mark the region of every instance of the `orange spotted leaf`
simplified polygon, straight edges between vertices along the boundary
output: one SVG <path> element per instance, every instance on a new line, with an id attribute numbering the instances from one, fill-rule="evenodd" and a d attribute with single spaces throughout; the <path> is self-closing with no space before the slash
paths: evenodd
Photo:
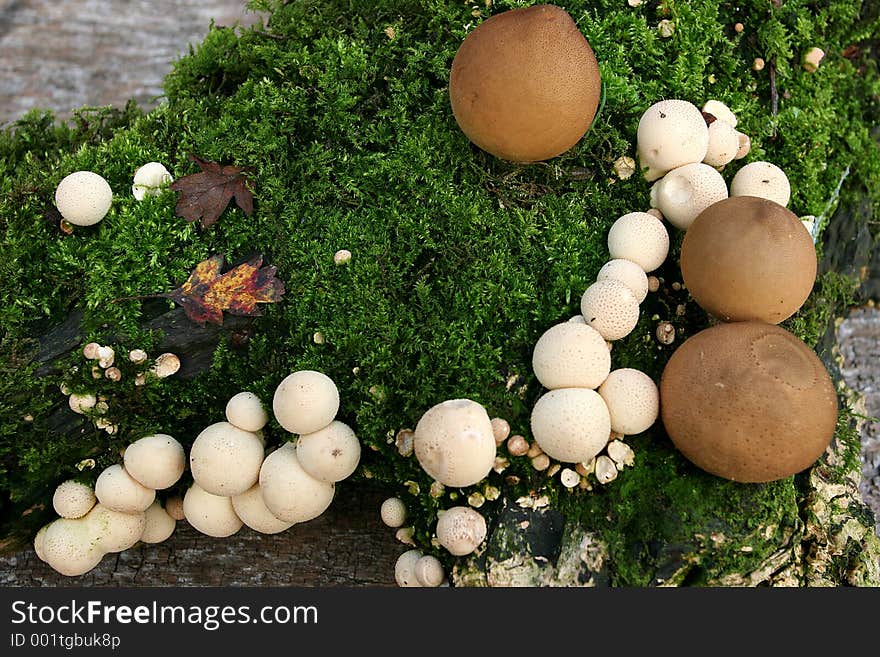
<path id="1" fill-rule="evenodd" d="M 246 215 L 251 216 L 253 209 L 253 196 L 251 190 L 252 184 L 246 177 L 242 168 L 229 165 L 225 166 L 191 155 L 189 159 L 197 163 L 203 171 L 182 177 L 170 186 L 172 190 L 181 192 L 176 207 L 176 214 L 191 222 L 200 221 L 203 228 L 207 228 L 216 222 L 233 198 Z"/>

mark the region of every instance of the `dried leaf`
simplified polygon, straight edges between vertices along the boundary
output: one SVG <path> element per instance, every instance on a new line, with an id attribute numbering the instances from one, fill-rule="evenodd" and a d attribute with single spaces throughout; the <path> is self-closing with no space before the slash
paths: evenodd
<path id="1" fill-rule="evenodd" d="M 171 189 L 181 193 L 176 206 L 176 214 L 191 222 L 200 221 L 203 228 L 207 228 L 216 222 L 233 198 L 246 215 L 251 216 L 253 209 L 253 196 L 250 188 L 251 184 L 241 168 L 229 165 L 225 166 L 191 155 L 189 159 L 196 162 L 203 171 L 185 176 L 172 183 Z"/>

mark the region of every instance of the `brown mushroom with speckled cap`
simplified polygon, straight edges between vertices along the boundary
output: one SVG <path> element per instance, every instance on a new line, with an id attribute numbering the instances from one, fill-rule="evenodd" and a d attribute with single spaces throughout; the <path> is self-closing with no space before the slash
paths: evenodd
<path id="1" fill-rule="evenodd" d="M 794 314 L 808 298 L 814 284 L 817 270 L 817 259 L 812 239 L 796 215 L 777 203 L 757 197 L 743 196 L 729 198 L 714 204 L 702 212 L 687 230 L 681 251 L 681 269 L 684 282 L 693 297 L 704 310 L 724 321 L 743 321 L 754 320 L 777 324 Z"/>
<path id="2" fill-rule="evenodd" d="M 550 4 L 505 11 L 487 19 L 465 38 L 452 63 L 449 87 L 452 110 L 459 125 L 467 137 L 479 147 L 500 158 L 520 162 L 542 161 L 563 153 L 577 143 L 589 128 L 597 111 L 601 92 L 601 77 L 595 54 L 571 17 L 565 10 Z"/>
<path id="3" fill-rule="evenodd" d="M 701 468 L 715 475 L 739 482 L 768 482 L 792 475 L 810 466 L 821 456 L 833 437 L 837 420 L 837 396 L 830 377 L 816 354 L 798 338 L 778 326 L 756 322 L 740 322 L 714 326 L 691 337 L 675 352 L 664 370 L 661 381 L 661 417 L 671 439 L 684 456 Z"/>

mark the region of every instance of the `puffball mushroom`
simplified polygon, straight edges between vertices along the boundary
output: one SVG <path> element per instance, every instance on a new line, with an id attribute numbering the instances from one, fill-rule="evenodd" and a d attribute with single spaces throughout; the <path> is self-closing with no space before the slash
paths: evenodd
<path id="1" fill-rule="evenodd" d="M 644 270 L 638 264 L 628 260 L 619 258 L 615 258 L 606 263 L 600 270 L 597 276 L 597 280 L 613 279 L 623 283 L 632 291 L 638 303 L 642 303 L 647 296 L 648 288 L 648 278 Z"/>
<path id="2" fill-rule="evenodd" d="M 183 499 L 178 495 L 168 498 L 165 502 L 165 511 L 176 521 L 185 520 L 185 515 L 183 511 Z"/>
<path id="3" fill-rule="evenodd" d="M 100 503 L 111 510 L 123 513 L 139 513 L 145 511 L 153 502 L 155 498 L 155 491 L 142 485 L 131 476 L 122 465 L 116 464 L 106 468 L 99 476 L 95 484 L 95 495 Z"/>
<path id="4" fill-rule="evenodd" d="M 414 446 L 415 455 L 423 469 L 433 478 L 446 486 L 461 487 L 473 485 L 486 477 L 494 464 L 496 448 L 491 422 L 485 408 L 476 402 L 468 399 L 446 400 L 434 406 L 422 415 L 415 429 Z"/>
<path id="5" fill-rule="evenodd" d="M 333 420 L 330 425 L 313 433 L 301 435 L 296 442 L 297 459 L 304 470 L 315 479 L 326 482 L 338 482 L 350 476 L 356 469 L 360 460 L 361 446 L 353 430 L 343 422 Z"/>
<path id="6" fill-rule="evenodd" d="M 61 180 L 55 192 L 55 205 L 65 220 L 71 224 L 82 226 L 94 225 L 102 220 L 109 210 L 112 202 L 112 190 L 106 180 L 98 174 L 88 171 L 79 171 L 70 174 Z"/>
<path id="7" fill-rule="evenodd" d="M 77 576 L 85 574 L 99 564 L 105 553 L 100 548 L 94 539 L 85 520 L 61 518 L 51 523 L 46 529 L 42 542 L 42 552 L 47 564 L 60 573 L 67 576 Z"/>
<path id="8" fill-rule="evenodd" d="M 57 514 L 63 518 L 73 519 L 80 518 L 87 514 L 97 502 L 94 492 L 90 486 L 71 480 L 64 482 L 57 487 L 53 496 L 53 507 Z"/>
<path id="9" fill-rule="evenodd" d="M 399 556 L 395 564 L 395 580 L 399 587 L 418 587 L 422 586 L 416 575 L 415 569 L 416 565 L 423 555 L 421 551 L 416 549 L 412 549 L 405 552 Z"/>
<path id="10" fill-rule="evenodd" d="M 140 540 L 146 526 L 146 518 L 144 512 L 134 513 L 124 513 L 112 510 L 99 503 L 86 515 L 85 519 L 88 524 L 90 533 L 94 538 L 99 548 L 105 552 L 114 553 L 121 552 L 133 546 Z"/>
<path id="11" fill-rule="evenodd" d="M 45 535 L 47 529 L 49 525 L 45 525 L 38 531 L 34 539 L 33 545 L 35 553 L 40 560 L 44 562 L 46 561 L 45 554 L 43 550 L 43 542 Z"/>
<path id="12" fill-rule="evenodd" d="M 653 380 L 641 371 L 630 368 L 621 368 L 611 372 L 598 391 L 607 406 L 611 423 L 611 430 L 626 435 L 634 435 L 647 430 L 658 418 L 660 402 L 659 392 Z"/>
<path id="13" fill-rule="evenodd" d="M 702 308 L 723 321 L 758 320 L 776 324 L 794 314 L 809 296 L 815 280 L 817 269 L 816 252 L 811 238 L 796 215 L 777 203 L 757 197 L 736 196 L 715 204 L 700 214 L 687 231 L 681 249 L 681 270 L 684 282 L 693 297 Z"/>
<path id="14" fill-rule="evenodd" d="M 576 324 L 569 321 L 550 327 L 538 340 L 533 351 L 532 364 L 536 376 L 543 386 L 548 389 L 581 387 L 586 388 L 597 388 L 611 370 L 611 356 L 604 339 L 597 330 L 585 324 Z"/>
<path id="15" fill-rule="evenodd" d="M 214 495 L 206 491 L 195 482 L 185 493 L 183 506 L 186 520 L 198 531 L 209 536 L 222 538 L 235 534 L 242 526 L 242 521 L 236 514 L 230 497 Z"/>
<path id="16" fill-rule="evenodd" d="M 446 577 L 441 562 L 435 557 L 431 555 L 426 555 L 419 558 L 416 562 L 413 571 L 420 585 L 427 587 L 437 587 L 441 585 Z"/>
<path id="17" fill-rule="evenodd" d="M 660 101 L 649 107 L 640 119 L 637 131 L 637 148 L 640 166 L 644 171 L 645 179 L 652 182 L 671 170 L 688 164 L 701 162 L 705 157 L 708 147 L 709 139 L 708 128 L 700 110 L 689 101 L 672 99 Z"/>
<path id="18" fill-rule="evenodd" d="M 790 476 L 810 466 L 820 457 L 832 439 L 837 421 L 837 397 L 833 383 L 819 358 L 806 344 L 780 327 L 758 322 L 739 322 L 717 325 L 691 336 L 670 358 L 661 378 L 662 419 L 670 438 L 685 457 L 701 468 L 715 475 L 739 482 L 767 482 Z"/>
<path id="19" fill-rule="evenodd" d="M 382 504 L 380 508 L 380 516 L 384 524 L 392 528 L 402 527 L 405 522 L 407 515 L 406 507 L 403 501 L 398 498 L 388 498 Z"/>
<path id="20" fill-rule="evenodd" d="M 483 516 L 469 507 L 457 506 L 443 511 L 439 516 L 436 529 L 437 538 L 440 544 L 455 556 L 464 556 L 473 553 L 485 539 L 487 535 L 487 525 Z"/>
<path id="21" fill-rule="evenodd" d="M 587 326 L 594 328 L 605 340 L 612 341 L 623 338 L 633 330 L 638 322 L 639 316 L 639 303 L 630 288 L 620 281 L 612 279 L 604 279 L 594 283 L 587 288 L 581 299 L 581 312 L 584 317 Z"/>
<path id="22" fill-rule="evenodd" d="M 738 120 L 734 114 L 727 105 L 717 100 L 709 100 L 704 105 L 702 109 L 702 113 L 710 114 L 716 119 L 728 125 L 733 128 L 737 127 Z"/>
<path id="23" fill-rule="evenodd" d="M 140 540 L 146 543 L 154 544 L 163 542 L 171 536 L 176 526 L 176 522 L 156 500 L 144 513 L 145 519 L 145 526 Z"/>
<path id="24" fill-rule="evenodd" d="M 173 177 L 163 164 L 156 162 L 150 162 L 138 168 L 135 172 L 133 178 L 132 192 L 137 201 L 141 201 L 148 195 L 158 196 L 163 189 L 173 182 Z"/>
<path id="25" fill-rule="evenodd" d="M 745 196 L 755 196 L 773 201 L 782 206 L 787 206 L 790 200 L 791 192 L 790 184 L 784 172 L 777 166 L 768 162 L 761 161 L 750 163 L 742 167 L 735 175 L 731 182 L 730 197 Z"/>
<path id="26" fill-rule="evenodd" d="M 126 449 L 123 457 L 125 468 L 129 475 L 145 487 L 157 490 L 162 490 L 170 487 L 176 483 L 183 473 L 186 465 L 186 454 L 181 444 L 171 436 L 166 434 L 156 434 L 141 438 L 130 444 Z"/>
<path id="27" fill-rule="evenodd" d="M 636 263 L 646 272 L 650 272 L 660 267 L 666 259 L 669 249 L 669 235 L 661 220 L 646 212 L 632 212 L 619 217 L 614 223 L 609 231 L 608 238 L 609 251 L 612 258 L 629 260 Z"/>
<path id="28" fill-rule="evenodd" d="M 449 91 L 453 113 L 464 134 L 479 147 L 497 157 L 518 162 L 532 162 L 546 160 L 567 151 L 580 140 L 592 123 L 601 97 L 601 79 L 598 64 L 592 49 L 569 14 L 561 8 L 550 5 L 539 5 L 499 13 L 484 21 L 465 38 L 454 58 L 450 72 Z"/>
<path id="29" fill-rule="evenodd" d="M 260 533 L 267 534 L 274 534 L 282 532 L 290 528 L 294 524 L 276 518 L 265 505 L 259 482 L 243 493 L 232 497 L 232 502 L 235 513 L 248 527 Z"/>
<path id="30" fill-rule="evenodd" d="M 709 206 L 728 197 L 727 186 L 721 174 L 709 165 L 701 163 L 694 163 L 670 171 L 660 180 L 653 185 L 650 195 L 651 205 L 658 208 L 671 224 L 682 230 L 686 230 L 698 215 Z"/>
<path id="31" fill-rule="evenodd" d="M 551 390 L 541 397 L 533 408 L 531 416 L 531 428 L 535 441 L 547 455 L 558 461 L 568 463 L 586 463 L 598 454 L 607 443 L 611 430 L 611 422 L 608 408 L 600 395 L 593 390 L 577 388 Z"/>
<path id="32" fill-rule="evenodd" d="M 329 507 L 335 492 L 335 484 L 320 481 L 311 476 L 303 469 L 297 457 L 296 448 L 292 443 L 287 443 L 266 457 L 260 471 L 259 481 L 265 505 L 274 516 L 281 520 L 292 523 L 309 521 L 319 516 Z"/>
<path id="33" fill-rule="evenodd" d="M 273 411 L 276 419 L 283 428 L 292 433 L 299 434 L 312 433 L 329 425 L 335 417 L 339 408 L 339 395 L 337 387 L 331 378 L 320 372 L 309 370 L 303 370 L 292 373 L 283 380 L 276 389 L 273 400 Z"/>
<path id="34" fill-rule="evenodd" d="M 190 450 L 190 467 L 194 481 L 205 491 L 214 495 L 233 496 L 244 492 L 256 483 L 264 457 L 264 450 L 261 442 L 255 434 L 239 428 L 227 422 L 218 422 L 204 429 L 196 438 Z"/>
<path id="35" fill-rule="evenodd" d="M 236 427 L 251 432 L 256 432 L 262 429 L 268 421 L 268 414 L 257 396 L 250 392 L 241 392 L 231 397 L 227 404 L 225 411 L 227 420 Z"/>
<path id="36" fill-rule="evenodd" d="M 722 167 L 735 159 L 740 147 L 739 133 L 734 127 L 723 121 L 717 120 L 708 125 L 709 141 L 706 155 L 703 160 L 704 163 L 713 167 Z"/>

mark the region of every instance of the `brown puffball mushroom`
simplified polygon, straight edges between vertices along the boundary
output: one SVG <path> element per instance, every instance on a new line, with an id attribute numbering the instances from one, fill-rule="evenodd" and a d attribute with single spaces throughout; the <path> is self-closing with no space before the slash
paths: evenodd
<path id="1" fill-rule="evenodd" d="M 152 505 L 144 512 L 145 518 L 145 526 L 140 540 L 146 543 L 154 544 L 163 542 L 169 538 L 173 533 L 176 526 L 176 520 L 168 514 L 166 510 L 160 505 L 158 501 L 154 501 Z"/>
<path id="2" fill-rule="evenodd" d="M 260 533 L 267 534 L 274 534 L 282 532 L 290 528 L 294 523 L 281 520 L 275 517 L 265 505 L 259 483 L 257 483 L 245 493 L 232 497 L 232 502 L 235 513 L 248 527 Z"/>
<path id="3" fill-rule="evenodd" d="M 266 457 L 260 470 L 259 481 L 265 505 L 272 514 L 279 519 L 291 523 L 306 522 L 319 516 L 328 508 L 334 496 L 335 490 L 334 484 L 320 481 L 309 475 L 298 461 L 296 447 L 291 443 L 287 443 Z"/>
<path id="4" fill-rule="evenodd" d="M 661 378 L 661 417 L 671 439 L 684 456 L 701 468 L 715 475 L 739 482 L 765 482 L 780 479 L 804 470 L 820 457 L 832 439 L 837 421 L 837 395 L 830 377 L 816 354 L 797 337 L 777 326 L 755 321 L 716 325 L 689 338 L 671 357 Z"/>
<path id="5" fill-rule="evenodd" d="M 207 492 L 195 482 L 186 492 L 183 506 L 186 519 L 196 530 L 209 536 L 222 538 L 235 534 L 242 526 L 242 521 L 236 514 L 230 497 L 218 496 Z"/>
<path id="6" fill-rule="evenodd" d="M 532 364 L 535 375 L 543 386 L 549 389 L 581 387 L 595 389 L 606 379 L 611 367 L 611 356 L 604 339 L 597 330 L 585 324 L 578 324 L 568 321 L 556 325 L 545 331 L 536 343 L 533 353 Z M 634 265 L 643 276 L 641 269 Z"/>
<path id="7" fill-rule="evenodd" d="M 816 252 L 811 237 L 797 217 L 781 205 L 765 199 L 739 195 L 714 204 L 700 214 L 687 231 L 681 249 L 681 269 L 684 283 L 693 297 L 704 310 L 724 321 L 757 320 L 777 324 L 794 314 L 808 298 L 814 284 L 817 270 Z"/>
<path id="8" fill-rule="evenodd" d="M 168 434 L 156 434 L 141 438 L 129 445 L 126 449 L 123 457 L 126 471 L 137 481 L 144 486 L 156 490 L 163 490 L 175 484 L 183 473 L 186 465 L 186 454 L 181 444 Z"/>
<path id="9" fill-rule="evenodd" d="M 58 515 L 65 518 L 73 519 L 82 517 L 88 513 L 96 503 L 96 498 L 94 492 L 90 486 L 69 479 L 58 486 L 53 496 L 53 507 Z"/>
<path id="10" fill-rule="evenodd" d="M 499 158 L 520 162 L 542 161 L 559 155 L 577 143 L 590 127 L 598 107 L 601 91 L 600 70 L 592 49 L 569 14 L 561 8 L 549 4 L 505 11 L 485 20 L 465 38 L 454 58 L 450 72 L 449 93 L 454 116 L 465 135 L 476 145 Z"/>
<path id="11" fill-rule="evenodd" d="M 155 499 L 155 491 L 145 487 L 133 478 L 129 474 L 122 465 L 117 464 L 108 467 L 100 474 L 95 484 L 95 494 L 99 502 L 109 509 L 123 513 L 137 513 L 145 511 Z"/>
<path id="12" fill-rule="evenodd" d="M 485 519 L 480 513 L 468 507 L 458 506 L 446 510 L 440 513 L 436 529 L 437 538 L 440 544 L 455 556 L 464 556 L 475 551 L 487 536 L 487 527 Z"/>
<path id="13" fill-rule="evenodd" d="M 190 450 L 190 467 L 194 481 L 205 491 L 214 495 L 231 496 L 243 493 L 256 483 L 264 457 L 263 445 L 255 434 L 238 428 L 227 422 L 218 422 L 207 427 L 197 436 Z"/>

